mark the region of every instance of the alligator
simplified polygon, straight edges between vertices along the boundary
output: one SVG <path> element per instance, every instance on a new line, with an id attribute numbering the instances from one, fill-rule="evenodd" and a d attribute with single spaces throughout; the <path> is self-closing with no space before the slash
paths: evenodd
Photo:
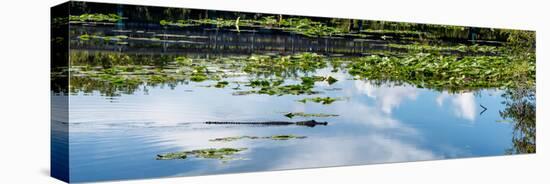
<path id="1" fill-rule="evenodd" d="M 220 121 L 208 121 L 204 123 L 207 124 L 231 124 L 242 125 L 240 124 L 247 125 L 293 125 L 304 126 L 313 127 L 319 125 L 323 125 L 325 126 L 329 123 L 325 122 L 318 122 L 314 120 L 309 120 L 307 121 L 299 121 L 295 122 L 287 121 L 270 121 L 250 122 L 240 122 Z"/>

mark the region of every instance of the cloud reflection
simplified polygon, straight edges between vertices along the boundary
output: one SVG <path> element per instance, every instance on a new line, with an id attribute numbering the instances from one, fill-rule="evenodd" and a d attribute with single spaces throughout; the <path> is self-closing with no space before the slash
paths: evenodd
<path id="1" fill-rule="evenodd" d="M 428 150 L 420 148 L 414 144 L 405 142 L 401 140 L 390 138 L 377 134 L 363 136 L 330 138 L 304 144 L 294 150 L 290 150 L 284 153 L 285 156 L 276 161 L 270 169 L 281 169 L 330 166 L 354 165 L 361 164 L 384 163 L 396 162 L 440 159 L 443 157 L 435 154 Z"/>
<path id="2" fill-rule="evenodd" d="M 449 99 L 451 103 L 451 107 L 453 111 L 456 116 L 470 121 L 474 121 L 476 117 L 476 105 L 474 94 L 470 92 L 458 94 L 450 94 L 446 92 L 444 92 L 439 95 L 436 99 L 436 104 L 437 102 L 438 106 L 443 107 L 444 104 L 447 99 Z"/>
<path id="3" fill-rule="evenodd" d="M 418 89 L 408 85 L 395 86 L 387 85 L 378 86 L 369 81 L 363 81 L 357 80 L 355 82 L 355 86 L 358 91 L 365 94 L 369 97 L 377 100 L 377 105 L 381 108 L 383 112 L 391 114 L 393 109 L 399 106 L 403 101 L 407 99 L 412 100 L 416 100 L 418 93 L 417 91 Z"/>

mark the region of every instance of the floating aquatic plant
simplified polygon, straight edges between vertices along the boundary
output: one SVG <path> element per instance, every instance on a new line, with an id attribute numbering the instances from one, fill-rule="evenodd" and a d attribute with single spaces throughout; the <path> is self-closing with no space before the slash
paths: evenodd
<path id="1" fill-rule="evenodd" d="M 338 80 L 334 78 L 331 76 L 330 76 L 326 78 L 326 82 L 327 81 L 329 85 L 331 85 L 337 82 Z"/>
<path id="2" fill-rule="evenodd" d="M 180 66 L 191 66 L 193 62 L 194 61 L 190 58 L 183 56 L 178 56 L 180 57 L 176 57 L 175 60 L 176 64 Z"/>
<path id="3" fill-rule="evenodd" d="M 232 160 L 236 159 L 232 156 L 242 151 L 247 150 L 247 148 L 210 148 L 208 149 L 201 149 L 189 151 L 177 152 L 165 153 L 167 154 L 161 154 L 157 155 L 156 159 L 159 160 L 165 160 L 184 159 L 188 158 L 190 156 L 194 156 L 198 158 L 212 159 L 216 159 L 224 161 Z"/>
<path id="4" fill-rule="evenodd" d="M 257 94 L 278 95 L 276 96 L 289 95 L 300 95 L 304 94 L 308 95 L 320 93 L 313 90 L 313 84 L 309 82 L 302 82 L 302 84 L 296 84 L 282 85 L 285 81 L 280 79 L 265 80 L 261 80 L 253 79 L 246 85 L 253 88 L 261 88 L 258 90 L 238 91 L 233 93 L 233 95 L 240 96 L 240 95 Z M 309 81 L 309 78 L 301 78 L 307 80 L 305 81 Z"/>
<path id="5" fill-rule="evenodd" d="M 462 44 L 451 46 L 434 45 L 420 44 L 416 43 L 414 44 L 388 44 L 387 46 L 391 48 L 405 49 L 408 50 L 419 52 L 419 51 L 434 52 L 441 52 L 439 51 L 447 52 L 478 53 L 489 53 L 493 54 L 499 52 L 503 49 L 506 49 L 502 47 L 484 45 L 480 45 L 476 44 L 472 45 L 466 45 Z"/>
<path id="6" fill-rule="evenodd" d="M 304 77 L 301 77 L 302 83 L 302 85 L 310 85 L 312 86 L 316 82 L 324 81 L 325 79 L 325 77 L 319 76 L 306 77 L 308 76 Z"/>
<path id="7" fill-rule="evenodd" d="M 326 61 L 323 59 L 324 57 L 318 54 L 305 52 L 287 56 L 280 56 L 258 55 L 253 55 L 246 59 L 245 64 L 243 71 L 248 73 L 255 74 L 274 74 L 279 76 L 283 76 L 291 71 L 312 72 L 318 69 L 323 68 L 327 66 Z"/>
<path id="8" fill-rule="evenodd" d="M 151 75 L 150 77 L 149 75 L 148 82 L 151 83 L 163 83 L 169 81 L 174 80 L 174 78 L 169 76 L 163 75 Z"/>
<path id="9" fill-rule="evenodd" d="M 120 16 L 115 14 L 84 14 L 80 15 L 73 15 L 69 16 L 69 20 L 72 21 L 91 22 L 116 22 L 120 20 L 122 20 L 123 17 Z"/>
<path id="10" fill-rule="evenodd" d="M 513 84 L 515 80 L 520 77 L 527 79 L 525 82 L 534 83 L 535 64 L 534 57 L 518 58 L 514 56 L 446 56 L 423 53 L 405 55 L 404 57 L 390 56 L 382 56 L 374 55 L 357 59 L 348 65 L 349 73 L 358 77 L 373 80 L 387 80 L 404 82 L 415 85 L 419 87 L 442 90 L 444 89 L 453 91 L 455 90 L 474 89 L 498 87 L 505 87 Z"/>
<path id="11" fill-rule="evenodd" d="M 258 94 L 279 95 L 277 96 L 288 95 L 303 95 L 301 94 L 310 95 L 320 93 L 318 92 L 313 90 L 313 86 L 309 85 L 305 85 L 295 84 L 293 85 L 276 86 L 272 87 L 264 87 L 257 91 Z"/>
<path id="12" fill-rule="evenodd" d="M 118 44 L 123 43 L 128 43 L 123 41 L 129 38 L 127 37 L 129 36 L 123 35 L 107 36 L 95 35 L 83 34 L 78 37 L 80 40 L 85 41 L 91 40 L 93 39 L 106 41 L 107 42 L 112 41 Z"/>
<path id="13" fill-rule="evenodd" d="M 311 98 L 305 98 L 297 101 L 300 102 L 304 103 L 309 102 L 320 103 L 324 105 L 332 104 L 333 102 L 337 101 L 342 100 L 341 98 L 323 97 L 315 97 Z"/>
<path id="14" fill-rule="evenodd" d="M 313 113 L 295 112 L 290 112 L 283 115 L 289 118 L 292 118 L 297 116 L 300 117 L 335 117 L 340 115 L 335 114 L 331 114 L 317 113 Z"/>
<path id="15" fill-rule="evenodd" d="M 217 142 L 229 142 L 244 139 L 261 139 L 280 140 L 301 139 L 303 139 L 307 137 L 305 136 L 300 136 L 294 135 L 288 134 L 290 135 L 282 135 L 264 136 L 242 136 L 226 137 L 211 139 L 208 141 Z"/>
<path id="16" fill-rule="evenodd" d="M 190 80 L 194 82 L 201 82 L 207 80 L 208 78 L 205 74 L 199 73 L 194 73 L 190 76 Z"/>
<path id="17" fill-rule="evenodd" d="M 217 82 L 214 86 L 214 87 L 219 88 L 223 88 L 229 84 L 229 82 L 225 81 L 221 81 Z"/>
<path id="18" fill-rule="evenodd" d="M 169 153 L 158 155 L 157 156 L 157 160 L 165 160 L 182 159 L 186 159 L 188 154 L 187 152 L 172 152 L 174 153 Z"/>

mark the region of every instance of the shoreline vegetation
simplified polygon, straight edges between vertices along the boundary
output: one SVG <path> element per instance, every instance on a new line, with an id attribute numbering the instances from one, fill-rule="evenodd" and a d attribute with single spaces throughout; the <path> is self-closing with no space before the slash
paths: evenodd
<path id="1" fill-rule="evenodd" d="M 350 35 L 362 37 L 369 33 L 378 33 L 390 35 L 425 35 L 414 42 L 408 44 L 388 43 L 386 48 L 399 50 L 402 52 L 381 51 L 360 57 L 329 57 L 315 53 L 304 52 L 291 55 L 250 55 L 243 58 L 216 58 L 208 60 L 181 55 L 176 57 L 163 55 L 157 57 L 133 55 L 113 52 L 97 53 L 75 51 L 71 52 L 71 63 L 73 74 L 88 82 L 97 81 L 116 89 L 121 88 L 128 92 L 133 88 L 143 84 L 156 84 L 163 83 L 217 81 L 213 86 L 220 89 L 233 84 L 223 79 L 246 74 L 257 75 L 273 75 L 280 77 L 279 81 L 261 86 L 247 85 L 258 90 L 236 91 L 233 95 L 264 94 L 272 95 L 301 94 L 311 95 L 320 93 L 312 89 L 314 84 L 304 81 L 300 84 L 284 85 L 287 73 L 308 72 L 327 67 L 332 67 L 334 71 L 345 70 L 357 79 L 361 79 L 413 84 L 418 87 L 452 92 L 467 91 L 489 88 L 500 88 L 513 86 L 515 81 L 520 78 L 533 87 L 535 83 L 535 55 L 534 51 L 535 39 L 534 32 L 502 29 L 490 29 L 507 40 L 499 46 L 491 45 L 467 44 L 446 45 L 434 43 L 438 36 L 426 36 L 427 33 L 437 35 L 433 30 L 445 32 L 460 30 L 465 31 L 468 27 L 407 23 L 389 22 L 379 25 L 380 21 L 365 21 L 345 19 L 330 19 L 326 18 L 314 20 L 304 17 L 273 15 L 251 17 L 243 14 L 234 18 L 162 19 L 159 24 L 165 27 L 173 26 L 183 28 L 193 26 L 210 25 L 220 28 L 233 28 L 238 32 L 245 27 L 272 29 L 277 29 L 310 37 L 324 36 L 328 37 Z M 126 19 L 116 13 L 71 15 L 70 21 L 91 22 L 116 22 Z M 84 42 L 97 40 L 119 44 L 128 44 L 128 40 L 135 38 L 123 34 L 107 36 L 103 35 L 84 34 L 77 37 Z M 70 86 L 73 92 L 78 91 L 78 79 Z M 142 40 L 163 41 L 158 38 L 137 38 Z M 329 83 L 335 83 L 334 77 Z M 463 37 L 462 33 L 455 37 Z"/>

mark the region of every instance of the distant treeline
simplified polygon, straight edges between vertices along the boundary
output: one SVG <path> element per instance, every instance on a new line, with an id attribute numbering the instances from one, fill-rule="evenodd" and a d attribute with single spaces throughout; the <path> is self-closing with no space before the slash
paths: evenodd
<path id="1" fill-rule="evenodd" d="M 427 24 L 382 21 L 360 20 L 334 18 L 312 17 L 284 15 L 255 13 L 250 13 L 226 11 L 206 10 L 179 8 L 172 8 L 148 6 L 122 5 L 82 2 L 73 2 L 71 13 L 72 15 L 91 14 L 115 14 L 125 18 L 121 19 L 127 24 L 130 23 L 134 25 L 161 26 L 159 22 L 163 20 L 171 21 L 186 20 L 220 19 L 229 20 L 262 20 L 268 17 L 275 17 L 275 20 L 280 20 L 292 18 L 305 18 L 313 21 L 322 23 L 323 25 L 344 30 L 351 33 L 364 32 L 376 32 L 376 30 L 408 31 L 423 32 L 429 33 L 441 39 L 481 40 L 504 41 L 508 41 L 510 33 L 514 31 L 503 29 L 496 29 L 458 26 Z M 533 33 L 535 32 L 528 31 L 524 31 Z"/>

